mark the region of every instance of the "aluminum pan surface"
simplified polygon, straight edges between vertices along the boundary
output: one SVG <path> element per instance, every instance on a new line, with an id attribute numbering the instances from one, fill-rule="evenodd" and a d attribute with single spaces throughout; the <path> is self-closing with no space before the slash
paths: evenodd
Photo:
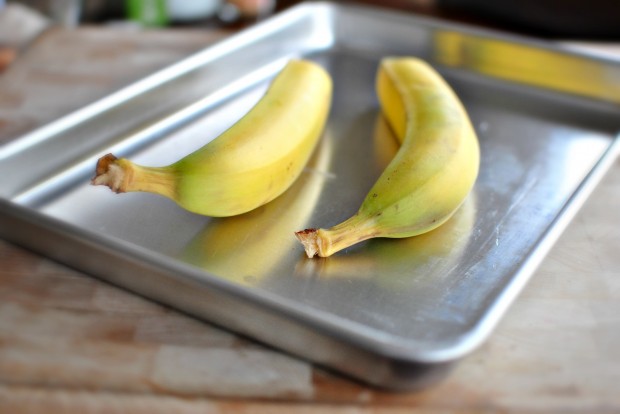
<path id="1" fill-rule="evenodd" d="M 550 46 L 426 20 L 366 9 L 319 4 L 300 7 L 177 65 L 173 70 L 150 78 L 147 86 L 121 91 L 109 106 L 91 107 L 92 115 L 74 116 L 74 122 L 57 123 L 55 133 L 37 132 L 4 151 L 0 172 L 41 161 L 39 170 L 22 167 L 22 179 L 0 185 L 0 194 L 38 214 L 51 217 L 101 237 L 120 248 L 129 243 L 171 262 L 193 266 L 206 283 L 229 283 L 251 301 L 254 294 L 264 304 L 295 315 L 298 322 L 329 336 L 336 330 L 351 344 L 385 356 L 410 361 L 434 362 L 460 357 L 483 339 L 542 257 L 545 237 L 558 234 L 567 210 L 574 211 L 577 193 L 587 192 L 595 180 L 586 181 L 601 159 L 608 159 L 619 125 L 617 96 L 612 81 L 618 78 L 618 65 L 556 50 Z M 396 54 L 417 55 L 433 63 L 461 97 L 479 135 L 482 154 L 481 173 L 471 197 L 454 219 L 435 232 L 405 240 L 370 240 L 328 259 L 307 260 L 291 233 L 305 227 L 331 225 L 352 214 L 397 148 L 379 113 L 374 91 L 374 76 L 379 58 Z M 113 195 L 108 189 L 87 185 L 96 158 L 110 150 L 144 164 L 166 164 L 204 144 L 240 117 L 260 97 L 269 79 L 288 58 L 301 55 L 321 63 L 333 75 L 335 87 L 332 114 L 322 143 L 302 178 L 282 198 L 245 216 L 216 220 L 187 213 L 170 201 L 148 194 Z M 547 73 L 512 59 L 501 59 L 507 52 L 541 60 Z M 597 82 L 580 79 L 586 69 L 605 74 Z M 148 104 L 172 96 L 176 98 L 154 111 Z"/>

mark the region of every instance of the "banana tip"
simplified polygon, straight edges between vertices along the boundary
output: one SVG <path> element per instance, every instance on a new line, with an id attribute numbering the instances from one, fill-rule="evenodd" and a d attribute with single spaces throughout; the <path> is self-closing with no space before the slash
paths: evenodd
<path id="1" fill-rule="evenodd" d="M 124 179 L 124 172 L 122 168 L 115 163 L 119 159 L 112 154 L 107 154 L 97 160 L 95 176 L 91 181 L 91 185 L 106 185 L 112 190 L 118 193 L 123 191 L 121 187 Z"/>
<path id="2" fill-rule="evenodd" d="M 319 251 L 319 243 L 318 238 L 317 229 L 313 228 L 310 228 L 295 232 L 295 235 L 302 244 L 305 250 L 306 254 L 308 258 L 312 258 L 318 255 Z"/>

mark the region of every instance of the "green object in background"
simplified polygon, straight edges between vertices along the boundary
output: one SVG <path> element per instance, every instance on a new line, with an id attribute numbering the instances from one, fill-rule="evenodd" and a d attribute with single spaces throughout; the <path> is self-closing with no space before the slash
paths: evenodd
<path id="1" fill-rule="evenodd" d="M 126 0 L 126 8 L 128 19 L 138 22 L 147 27 L 157 27 L 166 26 L 169 21 L 167 10 L 167 5 L 166 0 Z"/>

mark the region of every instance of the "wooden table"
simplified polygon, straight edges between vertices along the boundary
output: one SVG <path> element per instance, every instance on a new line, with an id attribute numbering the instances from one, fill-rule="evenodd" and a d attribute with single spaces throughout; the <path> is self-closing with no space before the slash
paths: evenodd
<path id="1" fill-rule="evenodd" d="M 487 342 L 460 363 L 442 382 L 419 392 L 393 393 L 370 388 L 222 329 L 184 315 L 0 240 L 0 413 L 310 413 L 414 412 L 425 413 L 509 412 L 620 413 L 620 165 L 617 161 Z M 73 31 L 56 29 L 47 32 L 0 77 L 0 142 L 70 111 L 201 48 L 225 34 L 185 29 L 160 32 L 131 32 L 99 28 L 81 28 Z"/>

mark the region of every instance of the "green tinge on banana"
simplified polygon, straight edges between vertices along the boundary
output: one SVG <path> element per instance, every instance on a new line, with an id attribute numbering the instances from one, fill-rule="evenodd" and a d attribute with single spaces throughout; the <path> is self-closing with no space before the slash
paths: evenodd
<path id="1" fill-rule="evenodd" d="M 296 236 L 303 244 L 308 257 L 326 257 L 364 240 L 377 237 L 402 238 L 422 234 L 432 230 L 444 223 L 454 214 L 470 192 L 478 175 L 480 157 L 478 140 L 467 114 L 459 99 L 447 83 L 430 65 L 419 59 L 407 57 L 382 59 L 376 79 L 376 87 L 382 111 L 402 146 L 371 189 L 356 214 L 344 221 L 328 229 L 308 229 L 297 232 Z"/>
<path id="2" fill-rule="evenodd" d="M 298 177 L 308 161 L 322 134 L 331 105 L 332 82 L 330 77 L 321 66 L 306 60 L 291 60 L 276 77 L 261 100 L 241 119 L 217 138 L 196 151 L 170 165 L 162 167 L 149 167 L 137 165 L 126 159 L 119 159 L 110 154 L 99 159 L 96 169 L 96 177 L 91 181 L 95 185 L 106 185 L 117 193 L 139 191 L 155 193 L 170 198 L 187 210 L 203 215 L 223 217 L 245 213 L 269 202 L 284 192 Z"/>

